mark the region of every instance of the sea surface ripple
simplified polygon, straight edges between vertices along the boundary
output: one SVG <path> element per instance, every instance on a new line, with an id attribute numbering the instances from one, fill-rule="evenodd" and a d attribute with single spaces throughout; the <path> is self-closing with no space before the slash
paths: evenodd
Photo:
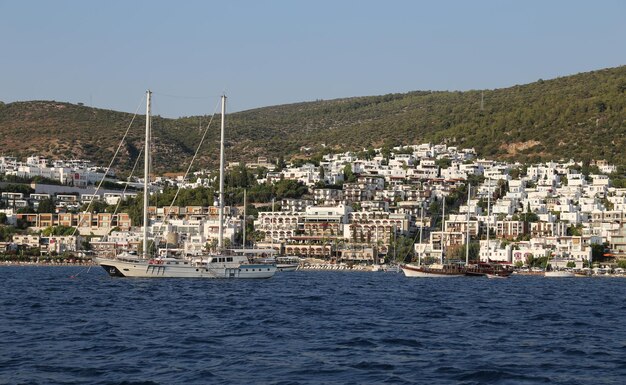
<path id="1" fill-rule="evenodd" d="M 491 280 L 483 278 L 412 279 L 392 273 L 298 271 L 280 273 L 268 280 L 127 279 L 107 277 L 100 268 L 15 266 L 0 268 L 0 384 L 427 384 L 623 384 L 626 376 L 626 278 L 597 278 L 555 279 L 515 276 L 506 280 Z"/>

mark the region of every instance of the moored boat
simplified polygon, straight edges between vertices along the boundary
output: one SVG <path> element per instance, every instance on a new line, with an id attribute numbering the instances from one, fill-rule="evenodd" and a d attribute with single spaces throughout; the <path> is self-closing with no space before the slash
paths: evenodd
<path id="1" fill-rule="evenodd" d="M 516 271 L 516 274 L 520 275 L 539 276 L 544 276 L 545 272 L 543 269 L 535 268 L 531 268 L 533 269 L 521 269 Z"/>
<path id="2" fill-rule="evenodd" d="M 113 258 L 103 257 L 94 257 L 93 261 L 104 268 L 109 275 L 118 277 L 167 278 L 241 278 L 245 279 L 258 278 L 271 278 L 277 270 L 275 263 L 257 263 L 249 260 L 246 256 L 227 253 L 223 251 L 224 173 L 224 129 L 226 96 L 222 96 L 220 156 L 219 217 L 219 230 L 218 247 L 221 252 L 215 255 L 206 255 L 193 257 L 148 259 L 148 206 L 149 172 L 151 127 L 150 120 L 150 100 L 151 92 L 147 91 L 146 125 L 143 214 L 143 253 L 141 257 L 127 253 Z"/>
<path id="3" fill-rule="evenodd" d="M 544 276 L 547 277 L 557 277 L 562 278 L 573 277 L 575 276 L 574 272 L 566 270 L 554 270 L 550 271 L 545 271 Z"/>
<path id="4" fill-rule="evenodd" d="M 466 268 L 460 265 L 450 264 L 440 265 L 442 264 L 430 265 L 420 265 L 407 264 L 403 265 L 399 265 L 406 277 L 458 277 L 466 275 Z"/>
<path id="5" fill-rule="evenodd" d="M 575 277 L 590 277 L 592 276 L 592 272 L 591 270 L 587 268 L 583 268 L 583 269 L 574 270 L 574 273 Z"/>
<path id="6" fill-rule="evenodd" d="M 495 273 L 491 274 L 492 273 L 488 273 L 484 275 L 490 279 L 507 278 L 509 278 L 511 274 L 505 274 L 507 275 Z"/>
<path id="7" fill-rule="evenodd" d="M 113 259 L 99 257 L 95 257 L 94 261 L 101 266 L 110 276 L 121 277 L 152 278 L 239 278 L 248 279 L 272 277 L 276 271 L 276 266 L 269 264 L 263 264 L 249 263 L 246 257 L 234 255 L 230 256 L 220 255 L 216 256 L 191 258 L 164 258 L 148 260 L 134 256 L 119 256 Z"/>
<path id="8" fill-rule="evenodd" d="M 276 267 L 278 271 L 286 272 L 287 271 L 293 271 L 297 270 L 300 266 L 301 262 L 300 258 L 296 256 L 279 256 L 275 258 L 276 263 Z"/>
<path id="9" fill-rule="evenodd" d="M 466 275 L 471 276 L 484 276 L 488 275 L 502 277 L 509 277 L 514 271 L 502 265 L 497 264 L 487 263 L 482 262 L 474 265 L 469 265 L 466 269 Z"/>

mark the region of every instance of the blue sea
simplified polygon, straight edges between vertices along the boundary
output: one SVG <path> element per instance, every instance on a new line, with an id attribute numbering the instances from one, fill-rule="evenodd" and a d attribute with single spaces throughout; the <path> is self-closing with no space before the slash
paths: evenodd
<path id="1" fill-rule="evenodd" d="M 591 278 L 557 279 L 516 276 L 501 281 L 482 278 L 418 279 L 392 273 L 308 271 L 282 272 L 267 281 L 109 278 L 100 267 L 0 267 L 0 384 L 542 384 L 624 384 L 626 380 L 626 278 Z"/>

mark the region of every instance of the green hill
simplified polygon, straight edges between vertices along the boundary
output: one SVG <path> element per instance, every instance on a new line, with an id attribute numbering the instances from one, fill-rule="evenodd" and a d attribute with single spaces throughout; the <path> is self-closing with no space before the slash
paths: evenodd
<path id="1" fill-rule="evenodd" d="M 268 107 L 230 114 L 227 121 L 227 161 L 252 160 L 261 155 L 272 159 L 299 155 L 301 147 L 311 147 L 313 153 L 323 150 L 322 144 L 333 150 L 358 150 L 379 146 L 431 142 L 476 148 L 480 156 L 501 159 L 528 161 L 568 159 L 584 160 L 605 159 L 623 166 L 626 162 L 623 156 L 626 144 L 626 66 L 622 66 L 501 89 L 460 92 L 421 91 L 398 94 L 310 102 Z M 132 118 L 131 114 L 51 101 L 0 103 L 0 143 L 2 154 L 22 156 L 38 153 L 54 158 L 86 157 L 103 166 L 108 163 Z M 155 145 L 154 159 L 157 171 L 179 171 L 185 168 L 202 134 L 199 124 L 207 125 L 209 116 L 172 119 L 156 117 L 154 121 Z M 131 167 L 143 143 L 144 116 L 137 116 L 116 167 L 123 170 Z M 215 165 L 218 161 L 219 120 L 214 120 L 197 166 Z"/>

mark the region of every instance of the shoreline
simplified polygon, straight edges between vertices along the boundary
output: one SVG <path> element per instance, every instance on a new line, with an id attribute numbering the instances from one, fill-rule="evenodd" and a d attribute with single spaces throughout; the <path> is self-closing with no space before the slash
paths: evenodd
<path id="1" fill-rule="evenodd" d="M 323 271 L 340 272 L 388 272 L 397 273 L 392 270 L 373 269 L 371 266 L 364 266 L 356 265 L 349 267 L 344 265 L 326 264 L 314 264 L 312 265 L 302 265 L 297 268 L 297 271 L 302 271 L 319 272 Z M 37 267 L 97 267 L 99 265 L 91 261 L 79 262 L 32 262 L 10 261 L 1 261 L 0 267 L 14 267 L 18 266 Z M 584 276 L 577 276 L 574 278 L 626 278 L 626 274 L 591 274 Z M 542 273 L 529 274 L 524 272 L 516 272 L 511 276 L 536 277 L 543 277 Z"/>
<path id="2" fill-rule="evenodd" d="M 55 266 L 53 267 L 72 266 L 99 266 L 95 263 L 91 262 L 81 262 L 83 263 L 75 262 L 31 262 L 9 261 L 0 262 L 0 266 L 23 266 L 42 267 Z"/>

